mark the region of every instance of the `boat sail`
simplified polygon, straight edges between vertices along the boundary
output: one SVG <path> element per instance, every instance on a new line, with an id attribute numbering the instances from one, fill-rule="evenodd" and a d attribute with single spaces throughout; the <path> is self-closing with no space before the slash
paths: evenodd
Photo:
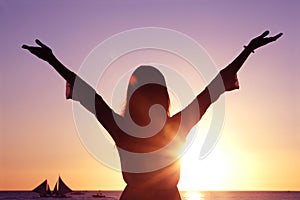
<path id="1" fill-rule="evenodd" d="M 65 193 L 66 194 L 73 191 L 63 182 L 63 181 L 59 175 L 59 178 L 55 185 L 54 190 L 51 192 L 50 188 L 47 182 L 47 180 L 44 181 L 38 186 L 34 189 L 31 191 L 39 193 L 41 197 L 65 197 Z"/>
<path id="2" fill-rule="evenodd" d="M 52 192 L 52 194 L 57 194 L 58 192 L 57 187 L 57 183 L 56 183 L 54 188 Z"/>
<path id="3" fill-rule="evenodd" d="M 51 191 L 47 182 L 47 180 L 43 181 L 43 182 L 31 191 L 39 193 L 41 197 L 51 196 Z"/>
<path id="4" fill-rule="evenodd" d="M 72 192 L 72 191 L 63 181 L 59 175 L 59 177 L 58 182 L 56 183 L 53 193 L 55 196 L 64 197 L 65 195 L 66 194 Z"/>

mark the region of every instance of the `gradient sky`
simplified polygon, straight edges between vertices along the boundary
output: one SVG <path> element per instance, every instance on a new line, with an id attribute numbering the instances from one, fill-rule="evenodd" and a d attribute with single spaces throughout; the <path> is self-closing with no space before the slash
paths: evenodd
<path id="1" fill-rule="evenodd" d="M 123 189 L 124 183 L 120 173 L 106 167 L 94 159 L 85 149 L 80 142 L 73 119 L 72 104 L 64 98 L 64 82 L 51 67 L 20 48 L 23 43 L 33 44 L 35 38 L 39 38 L 50 46 L 61 61 L 73 71 L 77 71 L 84 59 L 92 49 L 102 41 L 114 34 L 133 28 L 153 26 L 174 29 L 190 36 L 205 48 L 219 69 L 230 63 L 250 40 L 268 28 L 273 35 L 283 31 L 283 37 L 275 43 L 256 51 L 247 61 L 239 74 L 241 90 L 226 95 L 226 117 L 222 131 L 222 136 L 214 151 L 203 161 L 189 159 L 192 153 L 183 159 L 182 176 L 179 185 L 180 189 L 265 190 L 300 190 L 300 87 L 299 54 L 300 50 L 299 1 L 287 0 L 262 1 L 258 0 L 247 1 L 231 0 L 227 1 L 189 0 L 162 1 L 156 0 L 146 2 L 137 0 L 123 1 L 48 1 L 28 1 L 0 0 L 1 43 L 0 92 L 1 90 L 0 113 L 0 190 L 30 190 L 47 177 L 52 187 L 59 174 L 72 189 Z M 199 91 L 204 88 L 205 84 L 199 84 Z"/>

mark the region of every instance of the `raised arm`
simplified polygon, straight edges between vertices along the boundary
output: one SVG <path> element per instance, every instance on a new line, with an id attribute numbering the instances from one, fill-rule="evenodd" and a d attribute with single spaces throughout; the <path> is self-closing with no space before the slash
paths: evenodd
<path id="1" fill-rule="evenodd" d="M 67 68 L 55 57 L 50 48 L 38 40 L 36 40 L 36 43 L 40 46 L 34 46 L 22 45 L 22 48 L 26 49 L 39 58 L 49 63 L 64 79 L 68 82 L 73 84 L 75 80 L 76 76 L 76 74 Z"/>
<path id="2" fill-rule="evenodd" d="M 280 33 L 272 37 L 266 37 L 269 33 L 269 31 L 265 31 L 264 33 L 257 37 L 251 40 L 249 44 L 246 46 L 244 46 L 245 50 L 241 52 L 237 58 L 224 69 L 230 71 L 230 73 L 236 74 L 239 70 L 248 57 L 251 53 L 254 53 L 254 50 L 267 44 L 275 41 L 284 34 L 282 33 Z"/>
<path id="3" fill-rule="evenodd" d="M 88 84 L 73 72 L 66 67 L 55 57 L 50 48 L 38 40 L 35 42 L 40 46 L 33 46 L 23 45 L 22 48 L 26 49 L 39 58 L 47 62 L 65 79 L 67 83 L 67 87 L 66 94 L 67 99 L 72 99 L 78 101 L 88 110 L 96 116 L 99 121 L 104 127 L 111 135 L 116 140 L 116 132 L 117 126 L 115 122 L 114 117 L 120 118 L 120 116 L 113 112 L 113 111 L 106 103 L 101 96 L 97 94 L 95 90 Z"/>
<path id="4" fill-rule="evenodd" d="M 282 36 L 282 33 L 277 34 L 276 36 L 270 37 L 266 37 L 269 33 L 269 31 L 265 31 L 264 33 L 257 37 L 251 40 L 247 46 L 244 46 L 244 50 L 227 66 L 219 72 L 219 73 L 201 93 L 185 108 L 183 110 L 172 117 L 173 118 L 178 121 L 180 119 L 185 129 L 190 130 L 202 117 L 205 113 L 209 106 L 213 103 L 226 91 L 231 91 L 239 88 L 239 85 L 237 77 L 237 73 L 251 53 L 254 53 L 254 50 L 271 42 L 275 41 Z M 200 112 L 194 112 L 198 110 Z"/>

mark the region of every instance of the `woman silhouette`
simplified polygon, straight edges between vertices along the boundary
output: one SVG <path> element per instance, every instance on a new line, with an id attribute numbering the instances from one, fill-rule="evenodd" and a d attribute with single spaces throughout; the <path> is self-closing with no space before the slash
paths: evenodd
<path id="1" fill-rule="evenodd" d="M 265 37 L 270 33 L 266 30 L 263 34 L 253 39 L 233 62 L 223 69 L 220 72 L 216 77 L 189 105 L 180 112 L 172 116 L 169 115 L 169 107 L 170 101 L 164 77 L 158 70 L 150 66 L 140 66 L 133 73 L 128 84 L 126 104 L 124 112 L 122 116 L 115 113 L 95 90 L 74 73 L 65 67 L 53 54 L 51 49 L 38 40 L 36 40 L 38 47 L 23 45 L 22 48 L 29 50 L 32 54 L 49 63 L 67 82 L 66 91 L 66 98 L 78 101 L 88 110 L 94 114 L 98 120 L 108 132 L 115 142 L 119 152 L 122 169 L 123 178 L 127 185 L 121 196 L 121 200 L 150 200 L 154 199 L 175 200 L 181 199 L 177 186 L 180 176 L 180 160 L 178 156 L 177 150 L 182 148 L 185 142 L 185 139 L 191 129 L 201 118 L 211 104 L 217 100 L 220 95 L 226 91 L 231 91 L 239 88 L 237 73 L 250 54 L 256 49 L 276 40 L 281 37 L 282 33 L 272 37 Z M 146 160 L 126 157 L 124 151 L 143 154 L 148 153 L 155 152 L 170 144 L 172 143 L 171 148 L 161 154 L 152 156 L 150 160 Z M 150 136 L 144 137 L 145 132 L 149 133 L 153 132 Z M 154 170 L 153 166 L 157 166 Z"/>

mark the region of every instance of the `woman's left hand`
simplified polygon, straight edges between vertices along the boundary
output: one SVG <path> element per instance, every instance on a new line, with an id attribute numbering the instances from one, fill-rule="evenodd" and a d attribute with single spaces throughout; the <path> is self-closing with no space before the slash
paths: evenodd
<path id="1" fill-rule="evenodd" d="M 36 41 L 35 39 L 36 44 L 40 45 L 36 47 L 34 46 L 22 45 L 22 48 L 25 49 L 26 49 L 31 53 L 41 59 L 47 62 L 49 62 L 55 58 L 55 56 L 53 54 L 51 49 L 47 46 L 41 42 L 37 39 Z"/>

